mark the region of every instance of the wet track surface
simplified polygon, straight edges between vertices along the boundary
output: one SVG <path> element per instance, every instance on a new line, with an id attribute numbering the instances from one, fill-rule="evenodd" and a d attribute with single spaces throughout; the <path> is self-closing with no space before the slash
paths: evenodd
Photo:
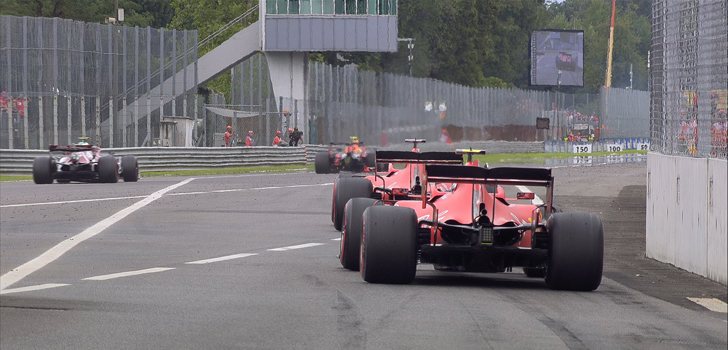
<path id="1" fill-rule="evenodd" d="M 605 277 L 599 289 L 590 293 L 551 291 L 540 279 L 528 279 L 519 271 L 503 274 L 440 273 L 423 264 L 413 285 L 376 285 L 364 283 L 358 274 L 341 268 L 337 258 L 339 235 L 330 223 L 331 175 L 299 174 L 201 177 L 174 189 L 123 218 L 5 289 L 0 297 L 0 349 L 31 348 L 262 348 L 343 349 L 419 348 L 492 349 L 509 348 L 726 348 L 726 314 L 713 312 L 689 301 L 685 297 L 713 297 L 725 300 L 726 287 L 644 257 L 644 163 L 556 169 L 556 202 L 565 211 L 585 210 L 601 214 L 605 225 Z M 186 178 L 147 178 L 137 183 L 49 185 L 41 186 L 26 182 L 0 183 L 0 271 L 3 275 L 63 241 L 154 193 Z"/>

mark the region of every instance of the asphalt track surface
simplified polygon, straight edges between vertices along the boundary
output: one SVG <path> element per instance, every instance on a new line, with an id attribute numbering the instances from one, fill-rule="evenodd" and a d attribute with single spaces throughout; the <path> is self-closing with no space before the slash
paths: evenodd
<path id="1" fill-rule="evenodd" d="M 438 272 L 423 264 L 413 285 L 377 285 L 364 283 L 358 274 L 341 268 L 337 258 L 339 238 L 330 221 L 331 184 L 336 176 L 305 173 L 278 175 L 251 175 L 196 178 L 143 206 L 0 291 L 0 349 L 149 349 L 224 349 L 229 348 L 298 349 L 451 349 L 710 348 L 725 349 L 728 326 L 725 313 L 713 312 L 685 298 L 708 297 L 726 300 L 726 287 L 644 257 L 644 164 L 617 165 L 555 169 L 557 202 L 565 211 L 586 210 L 601 214 L 605 225 L 605 276 L 599 289 L 586 293 L 548 290 L 541 279 L 528 279 L 519 271 L 503 274 L 473 274 Z M 3 276 L 58 244 L 158 191 L 186 180 L 187 178 L 142 178 L 139 183 L 43 185 L 21 182 L 0 184 L 0 272 Z"/>

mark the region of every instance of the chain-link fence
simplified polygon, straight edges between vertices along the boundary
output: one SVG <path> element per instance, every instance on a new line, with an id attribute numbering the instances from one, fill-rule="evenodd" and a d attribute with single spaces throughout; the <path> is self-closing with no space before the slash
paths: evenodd
<path id="1" fill-rule="evenodd" d="M 652 43 L 650 63 L 650 81 L 651 107 L 650 128 L 653 150 L 666 154 L 683 155 L 699 157 L 727 158 L 728 98 L 728 3 L 724 0 L 654 0 L 652 10 Z"/>
<path id="2" fill-rule="evenodd" d="M 357 135 L 371 141 L 385 143 L 389 140 L 394 142 L 406 137 L 425 137 L 438 140 L 446 133 L 452 140 L 533 140 L 562 139 L 581 130 L 577 128 L 578 120 L 584 120 L 591 137 L 611 138 L 622 137 L 646 137 L 648 133 L 648 92 L 619 89 L 602 90 L 599 94 L 567 93 L 555 91 L 483 88 L 474 88 L 428 79 L 361 71 L 352 66 L 336 67 L 315 63 L 310 65 L 308 79 L 308 125 L 312 142 L 324 142 L 348 135 Z M 537 118 L 549 118 L 550 130 L 539 131 L 536 127 Z"/>
<path id="3" fill-rule="evenodd" d="M 196 84 L 189 76 L 196 76 L 197 46 L 197 32 L 108 25 L 52 18 L 0 16 L 0 132 L 1 138 L 0 148 L 23 148 L 42 149 L 51 144 L 75 142 L 79 136 L 87 136 L 105 147 L 120 147 L 150 145 L 153 138 L 159 135 L 160 116 L 184 116 L 192 118 L 201 105 L 196 98 Z"/>

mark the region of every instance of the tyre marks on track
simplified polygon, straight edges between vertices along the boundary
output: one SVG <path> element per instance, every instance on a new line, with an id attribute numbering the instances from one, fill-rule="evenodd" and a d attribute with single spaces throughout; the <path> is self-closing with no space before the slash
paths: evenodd
<path id="1" fill-rule="evenodd" d="M 366 348 L 367 334 L 363 327 L 363 320 L 354 301 L 337 289 L 337 299 L 335 305 L 331 308 L 336 311 L 337 331 L 342 334 L 342 339 L 346 339 L 341 349 L 362 349 Z"/>

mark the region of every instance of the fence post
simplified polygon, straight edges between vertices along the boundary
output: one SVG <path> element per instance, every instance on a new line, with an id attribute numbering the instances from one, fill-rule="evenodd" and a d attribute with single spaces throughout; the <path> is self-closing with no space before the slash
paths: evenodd
<path id="1" fill-rule="evenodd" d="M 80 114 L 81 120 L 81 135 L 82 137 L 86 137 L 86 130 L 85 109 L 86 108 L 85 101 L 85 96 L 81 96 L 80 100 L 81 106 Z"/>
<path id="2" fill-rule="evenodd" d="M 54 92 L 53 99 L 53 142 L 54 144 L 58 144 L 58 97 Z"/>
<path id="3" fill-rule="evenodd" d="M 147 97 L 147 104 L 146 108 L 147 112 L 146 119 L 147 132 L 146 139 L 146 146 L 152 145 L 151 144 L 151 114 L 151 98 L 148 94 Z"/>
<path id="4" fill-rule="evenodd" d="M 115 110 L 114 101 L 113 97 L 109 97 L 109 109 L 108 107 L 109 113 L 108 119 L 109 123 L 109 146 L 107 147 L 113 148 L 114 146 L 114 114 Z"/>
<path id="5" fill-rule="evenodd" d="M 128 111 L 127 106 L 127 100 L 125 96 L 122 100 L 122 121 L 123 119 L 122 128 L 122 147 L 127 147 L 127 121 L 128 123 L 127 115 Z"/>
<path id="6" fill-rule="evenodd" d="M 39 122 L 38 131 L 39 149 L 43 149 L 44 147 L 44 119 L 43 96 L 39 96 Z"/>
<path id="7" fill-rule="evenodd" d="M 101 101 L 100 95 L 96 94 L 95 115 L 95 128 L 96 144 L 101 145 L 102 138 L 101 131 L 101 109 L 100 105 Z"/>
<path id="8" fill-rule="evenodd" d="M 13 149 L 14 137 L 13 119 L 12 110 L 10 106 L 11 101 L 6 109 L 6 112 L 8 116 L 8 126 L 9 124 L 8 131 L 9 149 Z M 12 97 L 8 97 L 12 102 Z M 3 110 L 0 110 L 0 115 L 2 111 Z"/>
<path id="9" fill-rule="evenodd" d="M 72 103 L 72 99 L 69 95 L 67 98 L 67 138 L 68 144 L 72 143 L 72 109 L 71 107 Z"/>
<path id="10" fill-rule="evenodd" d="M 279 98 L 278 114 L 280 118 L 281 122 L 281 129 L 282 133 L 285 132 L 285 129 L 287 126 L 283 112 L 283 98 L 281 95 Z"/>

